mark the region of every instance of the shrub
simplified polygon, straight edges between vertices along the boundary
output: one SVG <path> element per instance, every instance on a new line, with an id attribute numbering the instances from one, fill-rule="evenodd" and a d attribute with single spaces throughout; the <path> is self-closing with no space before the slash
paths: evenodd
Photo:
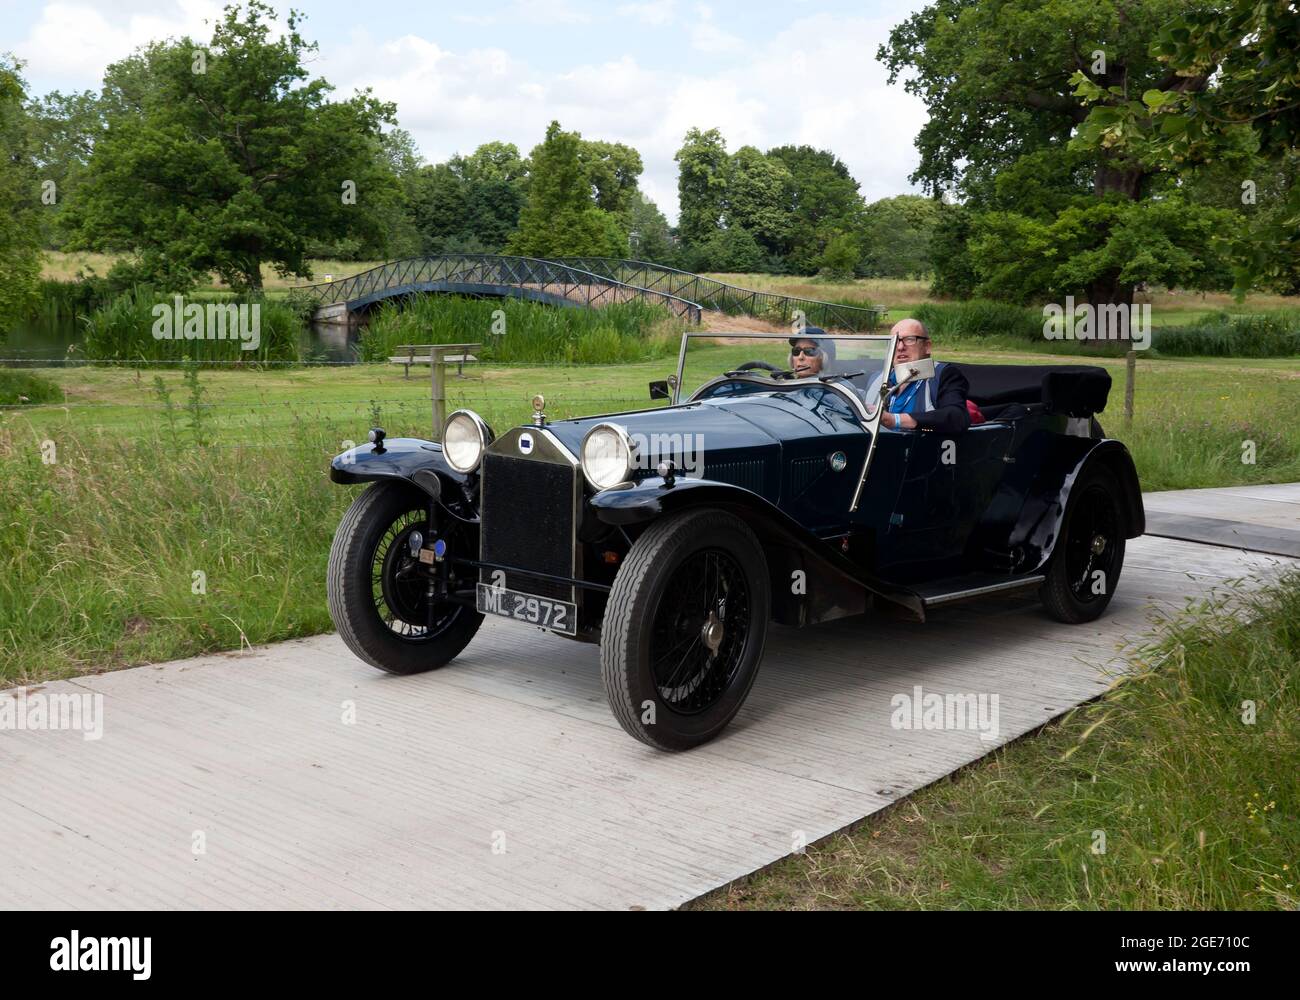
<path id="1" fill-rule="evenodd" d="M 21 370 L 0 368 L 0 406 L 21 405 L 60 402 L 64 399 L 61 389 L 49 379 Z"/>

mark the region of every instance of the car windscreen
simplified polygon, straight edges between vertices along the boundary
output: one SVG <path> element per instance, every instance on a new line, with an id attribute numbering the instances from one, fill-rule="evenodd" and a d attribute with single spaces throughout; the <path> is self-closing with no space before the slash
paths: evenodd
<path id="1" fill-rule="evenodd" d="M 730 372 L 746 372 L 759 377 L 780 380 L 835 376 L 854 387 L 862 398 L 874 377 L 883 372 L 890 356 L 891 337 L 872 335 L 817 335 L 729 333 L 685 334 L 680 375 L 681 399 L 688 399 L 704 385 Z"/>

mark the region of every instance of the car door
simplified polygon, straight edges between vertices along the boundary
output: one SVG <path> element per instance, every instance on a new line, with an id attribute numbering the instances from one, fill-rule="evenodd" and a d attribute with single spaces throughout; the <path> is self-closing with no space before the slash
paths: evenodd
<path id="1" fill-rule="evenodd" d="M 966 569 L 966 544 L 1002 478 L 1013 429 L 1000 423 L 978 424 L 959 434 L 941 434 L 929 432 L 883 432 L 891 437 L 904 437 L 901 480 L 889 521 L 881 565 L 891 567 L 897 579 L 922 580 L 960 573 Z"/>

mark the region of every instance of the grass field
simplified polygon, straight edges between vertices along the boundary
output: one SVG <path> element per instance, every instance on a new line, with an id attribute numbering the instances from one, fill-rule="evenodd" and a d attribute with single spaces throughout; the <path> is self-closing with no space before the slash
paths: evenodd
<path id="1" fill-rule="evenodd" d="M 1300 574 L 1242 603 L 1226 597 L 1168 621 L 1138 660 L 1136 676 L 1117 683 L 1104 697 L 962 769 L 862 822 L 853 832 L 839 834 L 692 905 L 698 909 L 1264 909 L 1300 909 L 1300 786 L 1295 782 L 1294 762 L 1300 758 Z M 1243 702 L 1256 704 L 1255 721 L 1246 724 Z"/>
<path id="2" fill-rule="evenodd" d="M 845 282 L 820 281 L 798 276 L 780 276 L 758 273 L 714 274 L 706 276 L 742 287 L 792 296 L 839 302 L 883 305 L 889 308 L 891 321 L 903 318 L 913 306 L 936 301 L 930 294 L 928 281 L 893 279 L 861 279 Z M 1240 304 L 1228 293 L 1205 293 L 1158 289 L 1147 295 L 1137 296 L 1137 302 L 1152 304 L 1152 325 L 1179 325 L 1191 322 L 1208 312 L 1225 311 L 1236 316 L 1300 308 L 1300 299 L 1270 294 L 1251 294 Z"/>
<path id="3" fill-rule="evenodd" d="M 63 403 L 0 408 L 0 509 L 13 513 L 0 527 L 0 676 L 9 682 L 62 676 L 327 631 L 323 579 L 330 537 L 354 491 L 331 485 L 326 476 L 329 459 L 378 423 L 394 435 L 431 435 L 428 373 L 403 378 L 399 367 L 369 366 L 187 372 L 82 367 L 34 371 L 62 388 Z M 1118 387 L 1103 422 L 1132 452 L 1146 490 L 1300 480 L 1300 394 L 1294 361 L 1143 361 L 1138 365 L 1135 424 L 1126 429 L 1115 410 L 1121 397 Z M 481 377 L 450 381 L 448 408 L 472 406 L 497 428 L 526 420 L 532 393 L 543 391 L 553 418 L 648 407 L 647 381 L 665 376 L 674 365 L 666 360 L 612 366 L 501 366 L 480 370 Z M 725 369 L 745 347 L 712 347 L 691 362 L 701 371 Z M 953 360 L 1034 361 L 1034 356 L 954 351 Z M 1243 464 L 1243 445 L 1254 441 L 1255 463 Z M 195 572 L 204 573 L 206 593 L 192 592 Z M 1105 361 L 1121 385 L 1120 363 Z"/>
<path id="4" fill-rule="evenodd" d="M 120 255 L 86 252 L 67 253 L 59 251 L 46 251 L 42 267 L 42 277 L 64 281 L 74 281 L 83 272 L 105 276 Z M 346 277 L 374 267 L 383 262 L 348 262 L 333 260 L 314 259 L 310 262 L 314 277 L 309 280 L 282 277 L 269 264 L 262 267 L 263 286 L 268 292 L 285 291 L 294 287 L 326 280 L 326 274 L 336 279 Z M 225 284 L 214 279 L 203 290 L 227 290 Z"/>

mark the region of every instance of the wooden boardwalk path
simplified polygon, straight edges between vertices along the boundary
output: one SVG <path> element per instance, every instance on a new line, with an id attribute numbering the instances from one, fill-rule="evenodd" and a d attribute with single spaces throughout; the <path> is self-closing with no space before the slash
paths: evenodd
<path id="1" fill-rule="evenodd" d="M 1169 609 L 1234 577 L 1265 579 L 1297 560 L 1168 537 L 1132 541 L 1119 590 L 1108 617 L 1090 626 L 1060 626 L 1025 599 L 970 604 L 940 611 L 924 626 L 870 617 L 799 632 L 775 628 L 753 694 L 723 739 L 689 754 L 658 754 L 626 737 L 610 716 L 600 688 L 596 648 L 490 621 L 461 658 L 442 671 L 406 678 L 383 675 L 361 664 L 331 635 L 50 684 L 37 693 L 101 693 L 105 728 L 99 741 L 74 732 L 0 731 L 0 839 L 7 861 L 0 896 L 3 908 L 488 908 L 660 908 L 676 906 L 834 832 L 1105 691 L 1127 641 L 1142 635 L 1153 608 Z M 891 698 L 924 692 L 998 695 L 998 731 L 991 740 L 972 730 L 910 731 L 891 727 Z M 1300 504 L 1300 484 L 1216 494 L 1175 513 L 1287 530 Z"/>

